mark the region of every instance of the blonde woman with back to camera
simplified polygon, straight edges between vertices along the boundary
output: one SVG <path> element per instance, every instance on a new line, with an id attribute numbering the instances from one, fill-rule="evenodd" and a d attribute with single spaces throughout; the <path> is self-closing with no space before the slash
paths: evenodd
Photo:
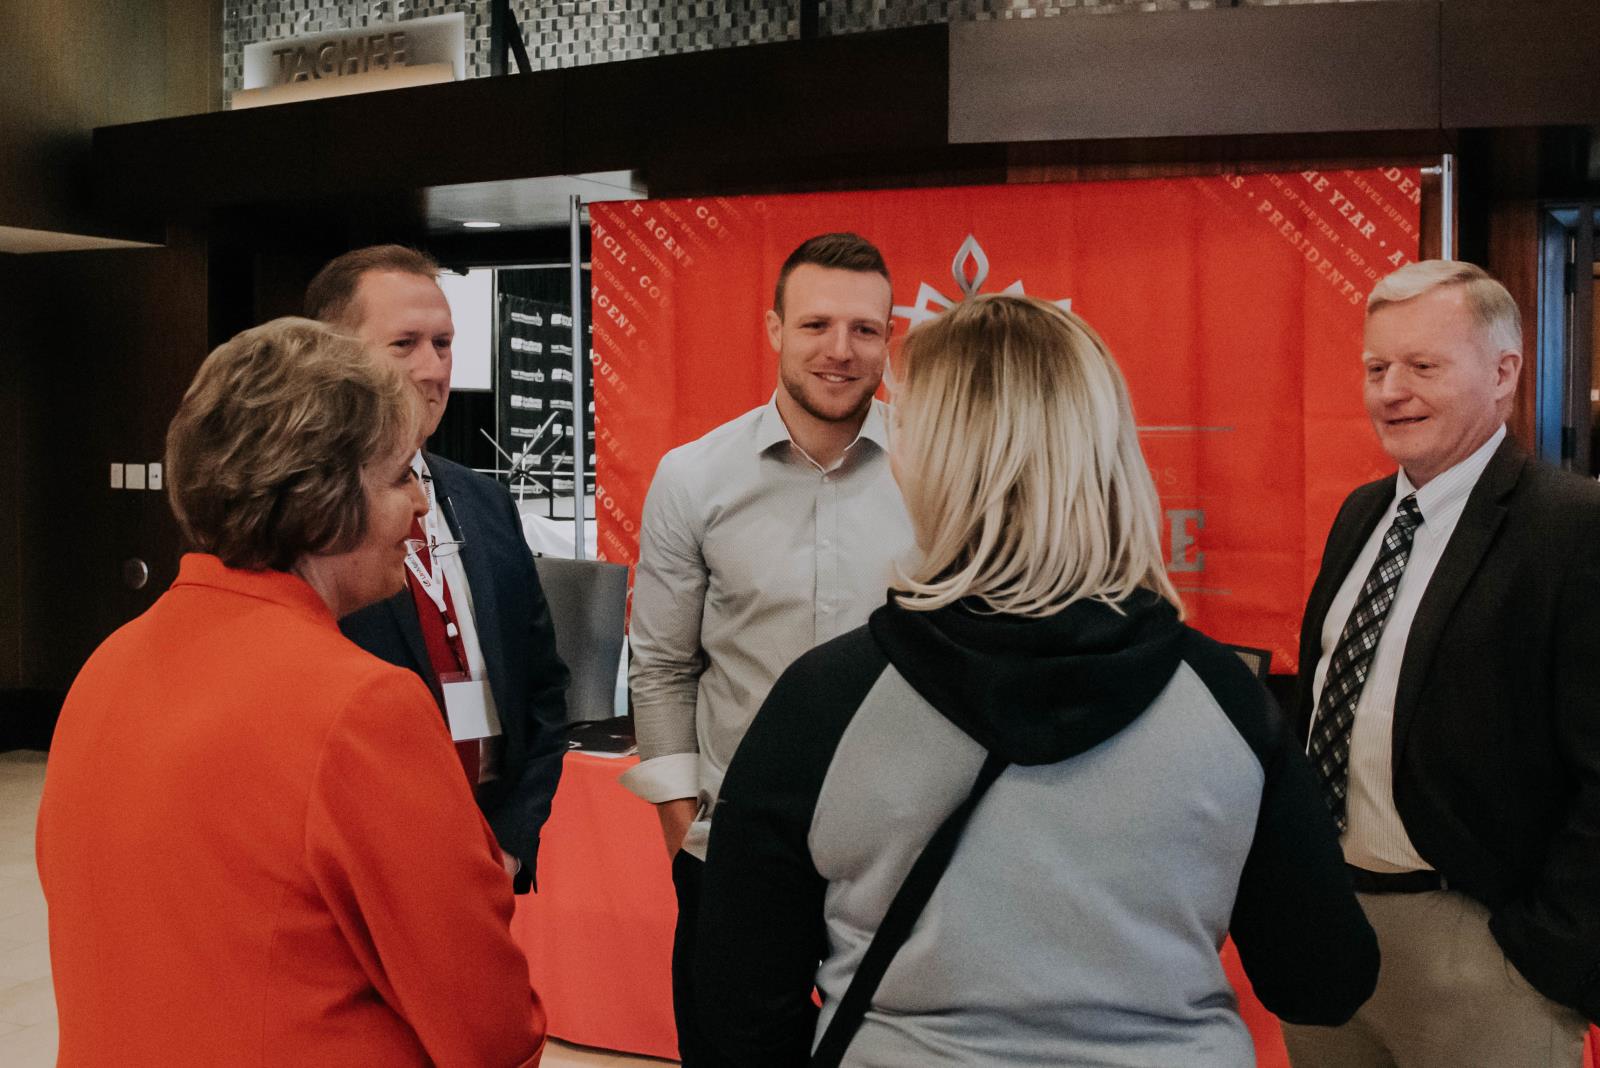
<path id="1" fill-rule="evenodd" d="M 1186 626 L 1159 550 L 1157 496 L 1140 452 L 1126 384 L 1101 339 L 1076 315 L 1028 297 L 974 298 L 910 334 L 899 362 L 891 455 L 925 562 L 896 586 L 866 626 L 802 656 L 779 680 L 731 764 L 712 826 L 696 972 L 707 1030 L 731 1064 L 1175 1066 L 1241 1068 L 1255 1059 L 1217 950 L 1230 931 L 1261 1001 L 1285 1019 L 1327 1025 L 1346 1020 L 1372 991 L 1378 964 L 1375 940 L 1350 891 L 1330 820 L 1299 748 L 1261 686 L 1233 653 Z"/>
<path id="2" fill-rule="evenodd" d="M 38 822 L 37 857 L 48 913 L 62 1065 L 536 1065 L 543 1043 L 543 1015 L 508 927 L 513 901 L 491 834 L 478 813 L 439 713 L 422 681 L 363 652 L 338 633 L 337 618 L 401 588 L 410 522 L 427 507 L 409 466 L 419 440 L 420 400 L 395 367 L 367 356 L 360 343 L 307 320 L 281 319 L 237 335 L 203 362 L 167 433 L 168 495 L 188 546 L 176 581 L 145 614 L 115 632 L 87 661 L 66 699 L 52 746 Z"/>

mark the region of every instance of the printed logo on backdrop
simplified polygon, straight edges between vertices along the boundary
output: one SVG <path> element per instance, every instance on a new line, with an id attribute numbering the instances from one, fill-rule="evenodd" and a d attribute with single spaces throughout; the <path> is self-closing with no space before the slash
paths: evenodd
<path id="1" fill-rule="evenodd" d="M 989 274 L 990 266 L 987 255 L 975 235 L 969 233 L 958 249 L 951 263 L 951 275 L 962 297 L 953 300 L 925 281 L 919 283 L 916 299 L 912 305 L 895 305 L 892 309 L 893 317 L 906 319 L 909 327 L 914 327 L 953 307 L 957 301 L 978 295 Z M 1024 282 L 1020 278 L 999 292 L 1010 295 L 1025 295 Z M 1065 310 L 1071 310 L 1071 298 L 1063 298 L 1049 301 Z"/>
<path id="2" fill-rule="evenodd" d="M 990 272 L 989 259 L 975 235 L 968 234 L 953 257 L 950 272 L 960 296 L 952 300 L 926 281 L 919 282 L 916 300 L 912 305 L 894 305 L 892 315 L 907 320 L 908 328 L 913 328 L 954 307 L 959 301 L 979 295 Z M 1168 571 L 1184 577 L 1175 579 L 1175 584 L 1183 591 L 1228 596 L 1229 590 L 1200 586 L 1195 577 L 1205 570 L 1205 554 L 1196 548 L 1198 535 L 1205 527 L 1205 513 L 1203 508 L 1167 508 L 1162 513 L 1166 528 L 1167 562 Z M 1171 426 L 1142 427 L 1138 428 L 1140 435 L 1200 432 L 1227 432 L 1229 427 Z M 1026 295 L 1024 281 L 1019 278 L 998 292 L 1008 295 Z M 1048 301 L 1068 312 L 1072 307 L 1071 297 Z"/>
<path id="3" fill-rule="evenodd" d="M 1361 404 L 1359 370 L 1362 304 L 1373 280 L 1417 254 L 1420 193 L 1416 168 L 1378 170 L 610 203 L 591 205 L 598 547 L 606 560 L 636 561 L 642 502 L 661 455 L 770 398 L 777 367 L 761 326 L 781 261 L 801 240 L 819 233 L 853 229 L 882 249 L 898 290 L 892 310 L 899 334 L 982 292 L 1032 293 L 1084 316 L 1106 340 L 1130 384 L 1144 454 L 1162 501 L 1167 566 L 1196 624 L 1226 642 L 1272 649 L 1274 671 L 1294 670 L 1299 617 L 1332 516 L 1346 493 L 1385 464 Z"/>
<path id="4" fill-rule="evenodd" d="M 1225 188 L 1249 203 L 1256 222 L 1267 227 L 1304 259 L 1317 276 L 1350 304 L 1361 307 L 1372 285 L 1384 275 L 1409 263 L 1417 254 L 1421 196 L 1420 173 L 1414 168 L 1388 168 L 1377 171 L 1324 172 L 1310 169 L 1296 174 L 1235 175 L 1225 180 Z"/>

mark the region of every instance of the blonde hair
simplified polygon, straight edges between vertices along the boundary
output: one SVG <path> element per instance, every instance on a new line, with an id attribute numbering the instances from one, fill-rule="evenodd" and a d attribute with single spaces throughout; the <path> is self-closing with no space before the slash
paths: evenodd
<path id="1" fill-rule="evenodd" d="M 1460 286 L 1466 304 L 1481 328 L 1484 339 L 1498 352 L 1522 352 L 1523 344 L 1520 314 L 1515 301 L 1503 285 L 1478 266 L 1467 262 L 1447 260 L 1425 260 L 1411 263 L 1380 279 L 1369 295 L 1366 314 L 1368 318 L 1385 306 L 1413 299 L 1435 289 L 1447 286 Z"/>
<path id="2" fill-rule="evenodd" d="M 214 350 L 201 365 L 168 429 L 165 458 L 169 501 L 187 543 L 235 568 L 285 570 L 305 554 L 349 549 L 364 536 L 368 517 L 362 468 L 419 436 L 422 416 L 416 391 L 392 362 L 373 359 L 359 342 L 310 319 L 282 318 L 243 332 Z"/>
<path id="3" fill-rule="evenodd" d="M 925 558 L 919 568 L 896 585 L 898 603 L 909 609 L 932 610 L 969 598 L 996 612 L 1029 617 L 1047 616 L 1085 598 L 1115 605 L 1140 590 L 1150 590 L 1183 610 L 1162 561 L 1158 497 L 1139 448 L 1127 385 L 1100 337 L 1080 317 L 1045 302 L 1022 296 L 977 296 L 913 331 L 905 342 L 894 381 L 894 452 L 906 503 Z"/>

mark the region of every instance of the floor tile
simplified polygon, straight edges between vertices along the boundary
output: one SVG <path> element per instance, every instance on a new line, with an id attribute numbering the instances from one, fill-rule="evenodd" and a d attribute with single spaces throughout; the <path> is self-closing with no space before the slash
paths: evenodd
<path id="1" fill-rule="evenodd" d="M 541 1062 L 542 1068 L 589 1068 L 593 1066 L 605 1065 L 611 1068 L 615 1065 L 615 1054 L 608 1051 L 602 1051 L 550 1041 L 547 1046 Z"/>
<path id="2" fill-rule="evenodd" d="M 0 985 L 41 978 L 48 978 L 51 974 L 48 939 L 42 938 L 0 953 Z"/>
<path id="3" fill-rule="evenodd" d="M 568 1044 L 552 1039 L 547 1044 L 541 1068 L 590 1068 L 597 1065 L 606 1068 L 661 1068 L 675 1066 L 677 1062 L 619 1054 L 615 1052 Z"/>
<path id="4" fill-rule="evenodd" d="M 57 1017 L 51 978 L 46 977 L 26 981 L 10 986 L 0 986 L 0 1022 L 18 1027 L 55 1023 Z"/>
<path id="5" fill-rule="evenodd" d="M 55 1065 L 57 1052 L 57 1030 L 53 1022 L 18 1029 L 8 1034 L 0 1035 L 0 1063 L 9 1068 L 51 1068 Z"/>
<path id="6" fill-rule="evenodd" d="M 36 876 L 25 879 L 0 879 L 0 919 L 23 915 L 36 917 L 43 930 L 46 914 L 46 903 Z"/>
<path id="7" fill-rule="evenodd" d="M 12 915 L 0 917 L 0 948 L 9 948 L 48 937 L 46 912 L 41 908 L 25 908 Z"/>
<path id="8" fill-rule="evenodd" d="M 32 857 L 27 858 L 0 861 L 0 881 L 24 882 L 28 880 L 37 880 L 37 869 Z"/>

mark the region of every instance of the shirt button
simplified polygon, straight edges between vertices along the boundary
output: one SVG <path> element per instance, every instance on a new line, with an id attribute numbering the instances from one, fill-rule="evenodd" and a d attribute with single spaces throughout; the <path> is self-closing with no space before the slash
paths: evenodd
<path id="1" fill-rule="evenodd" d="M 832 610 L 832 606 L 825 604 L 818 606 L 821 613 L 826 614 L 830 614 Z"/>
<path id="2" fill-rule="evenodd" d="M 819 548 L 824 549 L 829 549 L 831 542 L 827 539 L 822 539 L 818 544 Z"/>

